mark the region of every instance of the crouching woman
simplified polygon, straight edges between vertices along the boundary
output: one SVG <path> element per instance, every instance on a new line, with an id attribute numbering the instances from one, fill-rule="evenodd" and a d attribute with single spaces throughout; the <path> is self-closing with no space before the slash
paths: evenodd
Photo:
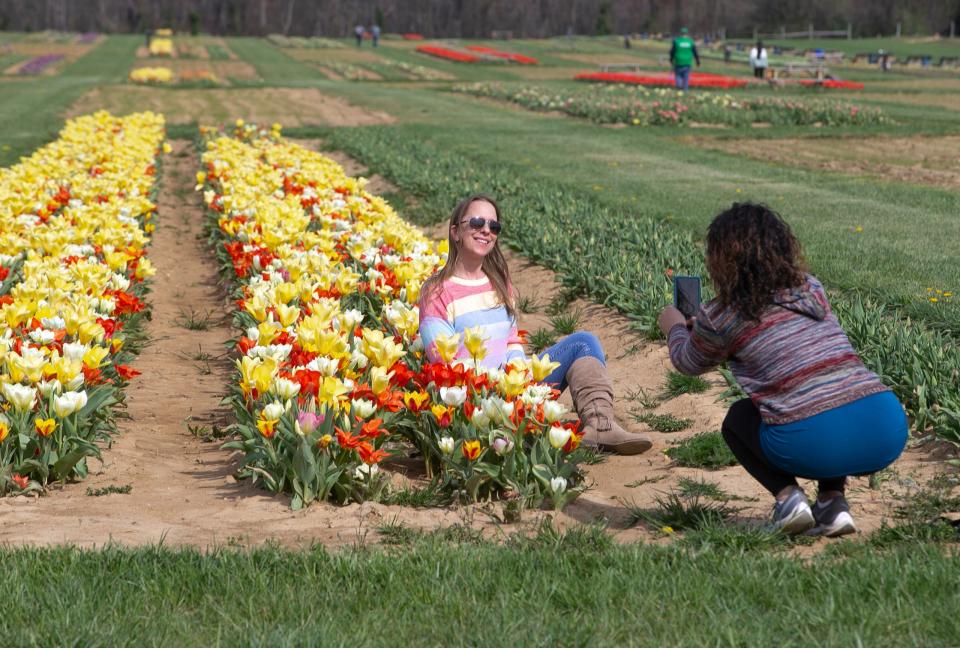
<path id="1" fill-rule="evenodd" d="M 706 263 L 716 294 L 689 322 L 672 306 L 661 312 L 659 326 L 668 338 L 671 363 L 684 374 L 699 374 L 725 362 L 748 397 L 733 404 L 722 425 L 722 436 L 743 467 L 775 496 L 773 526 L 791 534 L 810 532 L 834 537 L 857 531 L 844 494 L 847 476 L 869 474 L 885 468 L 901 454 L 909 431 L 903 408 L 892 392 L 859 359 L 831 310 L 822 284 L 804 270 L 799 243 L 786 223 L 766 206 L 740 202 L 716 217 L 709 226 L 706 244 Z M 818 479 L 818 496 L 812 510 L 796 478 Z"/>
<path id="2" fill-rule="evenodd" d="M 424 283 L 420 301 L 420 333 L 428 359 L 434 363 L 440 360 L 435 344 L 438 336 L 462 335 L 468 328 L 480 327 L 485 338 L 487 354 L 480 363 L 487 368 L 502 368 L 512 361 L 526 359 L 516 324 L 513 291 L 508 266 L 499 246 L 499 239 L 504 226 L 498 205 L 490 197 L 475 195 L 464 200 L 453 210 L 448 227 L 449 252 L 446 265 Z M 569 387 L 584 431 L 583 443 L 604 450 L 626 455 L 639 454 L 653 445 L 647 437 L 625 431 L 614 421 L 612 383 L 606 370 L 603 350 L 595 335 L 577 331 L 543 352 L 560 365 L 543 381 L 554 385 L 562 391 Z M 470 354 L 461 346 L 456 357 L 467 358 Z"/>

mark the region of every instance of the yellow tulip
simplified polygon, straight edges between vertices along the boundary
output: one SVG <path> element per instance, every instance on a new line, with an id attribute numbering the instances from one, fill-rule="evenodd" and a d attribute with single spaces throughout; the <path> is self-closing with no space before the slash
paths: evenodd
<path id="1" fill-rule="evenodd" d="M 487 355 L 487 350 L 485 345 L 486 339 L 482 334 L 482 329 L 480 326 L 468 328 L 464 331 L 464 346 L 476 362 L 481 360 Z"/>
<path id="2" fill-rule="evenodd" d="M 297 306 L 280 305 L 276 307 L 277 315 L 280 320 L 280 323 L 285 327 L 290 326 L 296 322 L 300 315 L 300 310 Z"/>
<path id="3" fill-rule="evenodd" d="M 526 371 L 522 370 L 513 370 L 504 373 L 499 385 L 506 396 L 516 396 L 522 393 L 528 385 L 528 375 Z"/>
<path id="4" fill-rule="evenodd" d="M 394 372 L 389 372 L 384 368 L 379 366 L 375 366 L 371 368 L 369 375 L 371 388 L 375 394 L 379 395 L 389 388 L 390 380 L 394 374 Z"/>
<path id="5" fill-rule="evenodd" d="M 89 369 L 96 369 L 100 367 L 103 360 L 110 352 L 107 348 L 99 346 L 93 346 L 84 353 L 83 360 L 83 364 Z"/>
<path id="6" fill-rule="evenodd" d="M 550 361 L 549 353 L 542 356 L 533 355 L 530 359 L 530 366 L 533 376 L 534 382 L 542 382 L 551 373 L 560 366 L 559 362 Z"/>
<path id="7" fill-rule="evenodd" d="M 326 376 L 320 386 L 317 397 L 317 405 L 325 405 L 334 409 L 339 409 L 341 406 L 341 398 L 350 391 L 340 380 L 334 377 Z"/>
<path id="8" fill-rule="evenodd" d="M 446 335 L 441 334 L 436 336 L 435 341 L 437 352 L 443 361 L 448 364 L 453 360 L 456 355 L 460 345 L 460 334 Z"/>
<path id="9" fill-rule="evenodd" d="M 270 344 L 276 338 L 280 331 L 280 328 L 277 323 L 269 320 L 259 323 L 257 329 L 259 333 L 258 344 L 265 346 Z"/>

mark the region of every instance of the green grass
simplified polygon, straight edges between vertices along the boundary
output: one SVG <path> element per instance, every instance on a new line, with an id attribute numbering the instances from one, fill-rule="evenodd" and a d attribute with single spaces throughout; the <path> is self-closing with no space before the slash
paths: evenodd
<path id="1" fill-rule="evenodd" d="M 49 77 L 19 81 L 10 86 L 0 107 L 0 148 L 0 166 L 8 165 L 54 138 L 63 125 L 62 115 L 69 105 L 87 91 L 100 84 L 119 82 L 125 78 L 136 49 L 142 41 L 138 36 L 110 36 L 88 53 L 62 70 L 59 74 Z"/>
<path id="2" fill-rule="evenodd" d="M 556 334 L 562 336 L 571 335 L 577 331 L 583 314 L 581 310 L 577 310 L 556 314 L 550 318 L 550 322 L 553 329 Z"/>
<path id="3" fill-rule="evenodd" d="M 710 383 L 704 379 L 698 376 L 690 376 L 674 371 L 669 371 L 664 389 L 667 397 L 674 398 L 683 394 L 696 394 L 706 392 L 710 387 Z"/>
<path id="4" fill-rule="evenodd" d="M 73 645 L 348 645 L 515 646 L 518 636 L 535 637 L 531 645 L 618 646 L 642 644 L 788 646 L 829 645 L 952 645 L 960 634 L 960 621 L 955 613 L 960 601 L 955 582 L 960 558 L 925 544 L 882 552 L 857 552 L 845 559 L 821 558 L 802 560 L 764 552 L 745 553 L 736 543 L 715 543 L 709 551 L 611 543 L 591 529 L 541 534 L 508 547 L 481 541 L 465 544 L 432 535 L 401 537 L 398 549 L 374 550 L 360 548 L 331 553 L 319 549 L 293 552 L 267 547 L 246 551 L 161 548 L 84 550 L 62 548 L 5 550 L 0 554 L 0 587 L 11 593 L 0 621 L 0 633 L 10 645 L 60 645 L 67 636 Z"/>
<path id="5" fill-rule="evenodd" d="M 528 334 L 528 343 L 533 353 L 539 353 L 556 343 L 556 337 L 553 331 L 543 328 L 540 328 Z"/>
<path id="6" fill-rule="evenodd" d="M 645 423 L 653 430 L 662 433 L 672 433 L 682 431 L 692 426 L 693 420 L 688 418 L 678 418 L 668 414 L 657 415 L 652 413 L 633 413 L 634 418 L 639 422 Z"/>
<path id="7" fill-rule="evenodd" d="M 667 527 L 672 531 L 691 530 L 722 524 L 737 511 L 722 502 L 709 498 L 705 501 L 699 493 L 671 492 L 663 497 L 656 497 L 654 509 L 643 509 L 630 502 L 624 502 L 633 520 L 644 523 L 655 530 Z"/>
<path id="8" fill-rule="evenodd" d="M 719 432 L 703 432 L 679 442 L 666 450 L 666 455 L 672 459 L 677 466 L 709 469 L 718 469 L 738 464 L 737 460 L 729 449 Z"/>

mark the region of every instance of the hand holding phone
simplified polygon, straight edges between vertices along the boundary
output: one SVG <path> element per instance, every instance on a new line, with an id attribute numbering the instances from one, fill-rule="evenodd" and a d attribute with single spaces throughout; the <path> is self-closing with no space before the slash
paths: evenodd
<path id="1" fill-rule="evenodd" d="M 688 319 L 694 316 L 699 310 L 701 303 L 701 284 L 700 277 L 696 276 L 674 276 L 674 306 Z"/>

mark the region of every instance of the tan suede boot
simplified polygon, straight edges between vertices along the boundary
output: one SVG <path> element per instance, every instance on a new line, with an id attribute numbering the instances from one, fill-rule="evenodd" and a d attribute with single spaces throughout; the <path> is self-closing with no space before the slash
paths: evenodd
<path id="1" fill-rule="evenodd" d="M 632 455 L 644 452 L 652 447 L 652 441 L 646 436 L 627 432 L 614 420 L 612 383 L 604 365 L 594 357 L 584 357 L 574 361 L 566 375 L 566 379 L 570 388 L 575 408 L 581 420 L 581 429 L 584 433 L 583 443 L 601 450 L 624 455 Z"/>

